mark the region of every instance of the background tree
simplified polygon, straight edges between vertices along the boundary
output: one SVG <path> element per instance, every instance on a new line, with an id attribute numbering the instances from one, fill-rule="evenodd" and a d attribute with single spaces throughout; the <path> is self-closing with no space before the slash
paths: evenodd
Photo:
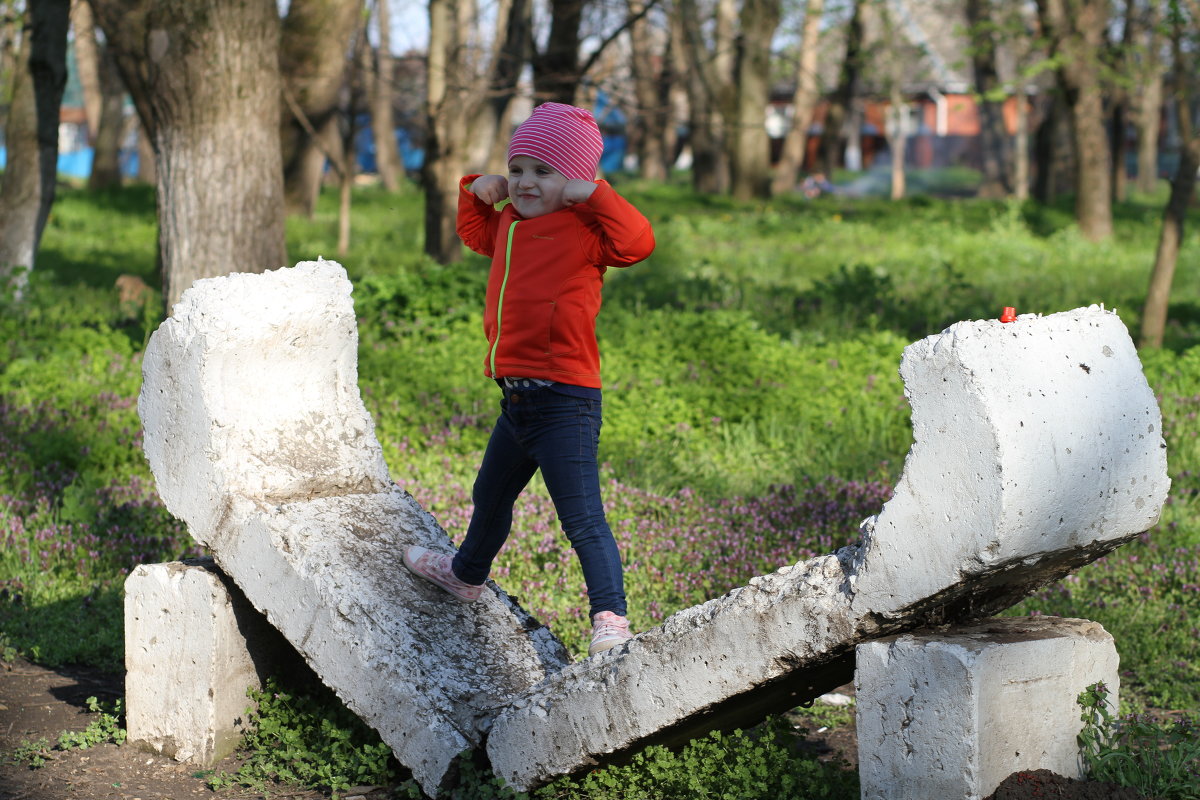
<path id="1" fill-rule="evenodd" d="M 425 199 L 425 252 L 441 263 L 456 261 L 462 257 L 462 245 L 454 230 L 459 178 L 470 171 L 470 150 L 481 122 L 487 127 L 496 125 L 495 91 L 514 72 L 512 60 L 504 53 L 514 31 L 521 32 L 526 7 L 521 0 L 504 0 L 496 7 L 495 32 L 490 38 L 482 28 L 475 0 L 429 0 L 429 40 L 426 79 L 426 135 L 421 176 Z M 496 139 L 496 130 L 492 126 L 490 140 Z M 483 167 L 477 160 L 476 169 Z"/>
<path id="2" fill-rule="evenodd" d="M 1163 100 L 1163 78 L 1165 70 L 1161 54 L 1164 44 L 1162 32 L 1161 3 L 1157 0 L 1152 0 L 1141 7 L 1141 21 L 1138 26 L 1139 42 L 1132 52 L 1132 67 L 1139 87 L 1132 101 L 1131 113 L 1137 132 L 1137 174 L 1135 185 L 1139 192 L 1150 193 L 1156 188 L 1158 177 L 1158 142 L 1160 131 Z"/>
<path id="3" fill-rule="evenodd" d="M 633 149 L 637 154 L 639 173 L 644 180 L 664 181 L 670 173 L 674 154 L 673 140 L 667 135 L 673 132 L 671 109 L 671 93 L 675 80 L 670 49 L 672 44 L 668 31 L 655 27 L 647 13 L 648 5 L 644 0 L 627 0 L 628 13 L 633 20 L 630 26 L 630 64 L 633 80 L 635 106 L 631 128 Z"/>
<path id="4" fill-rule="evenodd" d="M 20 50 L 13 69 L 13 96 L 6 125 L 7 165 L 0 188 L 0 287 L 11 282 L 19 295 L 32 269 L 56 191 L 59 110 L 67 76 L 66 61 L 67 35 L 69 24 L 69 0 L 43 0 L 29 5 Z"/>
<path id="5" fill-rule="evenodd" d="M 92 0 L 98 21 L 116 55 L 127 87 L 134 97 L 144 127 L 151 132 L 157 169 L 157 200 L 164 303 L 168 311 L 195 280 L 236 271 L 259 272 L 285 266 L 283 183 L 280 138 L 279 16 L 274 0 Z"/>
<path id="6" fill-rule="evenodd" d="M 820 91 L 818 67 L 821 20 L 824 10 L 824 0 L 806 0 L 798 56 L 793 76 L 795 87 L 791 100 L 792 114 L 789 127 L 784 137 L 772 185 L 772 194 L 780 194 L 794 190 L 799 180 L 807 150 L 808 133 L 811 126 Z"/>
<path id="7" fill-rule="evenodd" d="M 851 106 L 858 94 L 860 75 L 862 67 L 864 42 L 862 12 L 863 0 L 851 0 L 852 10 L 846 29 L 846 48 L 839 74 L 837 85 L 828 98 L 828 103 L 819 146 L 820 169 L 828 176 L 832 176 L 841 159 L 842 145 L 842 134 Z"/>
<path id="8" fill-rule="evenodd" d="M 1195 196 L 1197 173 L 1200 168 L 1200 132 L 1194 122 L 1194 84 L 1198 66 L 1195 45 L 1200 43 L 1200 0 L 1186 0 L 1173 5 L 1171 17 L 1174 77 L 1171 85 L 1178 109 L 1177 118 L 1181 142 L 1180 159 L 1163 216 L 1163 222 L 1142 316 L 1140 344 L 1144 347 L 1161 347 L 1168 313 L 1170 291 L 1183 238 L 1187 211 Z M 1184 47 L 1185 38 L 1190 40 L 1190 50 Z"/>
<path id="9" fill-rule="evenodd" d="M 1058 64 L 1058 78 L 1069 108 L 1073 143 L 1077 166 L 1075 185 L 1075 210 L 1077 223 L 1084 236 L 1091 240 L 1104 239 L 1112 235 L 1110 151 L 1106 129 L 1100 59 L 1108 17 L 1107 0 L 1038 0 L 1039 14 L 1049 42 L 1050 55 Z"/>
<path id="10" fill-rule="evenodd" d="M 781 17 L 781 4 L 776 0 L 744 0 L 739 10 L 734 0 L 718 0 L 714 10 L 715 22 L 712 35 L 706 35 L 697 5 L 691 0 L 683 0 L 678 7 L 689 65 L 700 78 L 688 85 L 696 91 L 688 98 L 702 108 L 713 109 L 720 117 L 726 162 L 729 167 L 729 191 L 738 199 L 769 196 L 771 173 L 765 118 L 769 99 L 771 43 Z M 713 124 L 710 116 L 693 120 L 693 124 Z M 699 170 L 703 166 L 697 156 L 693 168 Z M 695 153 L 697 129 L 693 127 L 693 147 Z"/>
<path id="11" fill-rule="evenodd" d="M 394 64 L 390 49 L 391 29 L 389 0 L 373 0 L 374 15 L 379 37 L 379 45 L 374 52 L 372 68 L 367 73 L 371 126 L 375 148 L 376 168 L 386 191 L 393 192 L 399 189 L 404 170 L 396 140 L 393 101 L 395 90 Z"/>
<path id="12" fill-rule="evenodd" d="M 1002 197 L 1011 193 L 1007 153 L 1008 138 L 1003 116 L 1001 103 L 1006 93 L 1001 85 L 997 66 L 998 26 L 993 16 L 994 12 L 992 0 L 966 0 L 965 9 L 967 18 L 974 89 L 979 107 L 980 131 L 980 148 L 982 159 L 982 174 L 978 194 L 982 197 Z"/>
<path id="13" fill-rule="evenodd" d="M 88 0 L 73 0 L 71 10 L 71 23 L 74 33 L 73 43 L 77 70 L 84 98 L 90 142 L 93 148 L 93 159 L 87 187 L 98 190 L 119 186 L 122 179 L 119 161 L 121 141 L 124 130 L 124 88 L 111 55 L 106 47 L 97 42 L 93 13 Z"/>
<path id="14" fill-rule="evenodd" d="M 288 211 L 312 216 L 324 171 L 327 153 L 337 151 L 341 145 L 337 118 L 339 97 L 345 78 L 347 61 L 352 57 L 351 42 L 361 23 L 362 0 L 291 0 L 283 23 L 278 49 L 279 67 L 288 101 L 282 105 L 281 147 L 284 167 L 285 195 Z M 300 120 L 301 115 L 307 119 L 307 125 Z"/>
<path id="15" fill-rule="evenodd" d="M 677 0 L 671 16 L 672 36 L 679 46 L 674 48 L 676 71 L 683 76 L 686 89 L 688 114 L 688 134 L 687 143 L 692 155 L 692 186 L 695 191 L 706 194 L 722 194 L 729 188 L 729 164 L 724 144 L 725 134 L 723 119 L 714 96 L 716 76 L 731 74 L 733 45 L 733 17 L 736 11 L 733 0 L 718 0 L 710 47 L 706 48 L 700 25 L 700 11 L 695 0 Z"/>

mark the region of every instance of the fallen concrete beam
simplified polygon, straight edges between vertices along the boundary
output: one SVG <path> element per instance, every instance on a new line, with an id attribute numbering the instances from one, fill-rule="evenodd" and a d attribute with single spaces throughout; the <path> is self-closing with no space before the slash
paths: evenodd
<path id="1" fill-rule="evenodd" d="M 1085 777 L 1077 739 L 1083 725 L 1076 697 L 1093 683 L 1105 682 L 1111 711 L 1116 714 L 1119 687 L 1118 656 L 1113 638 L 1096 622 L 1055 617 L 996 618 L 979 623 L 874 640 L 857 646 L 855 677 L 857 733 L 862 800 L 927 800 L 934 797 L 979 800 L 992 794 L 1003 780 L 1017 771 L 1043 769 L 1071 778 Z"/>
<path id="2" fill-rule="evenodd" d="M 145 354 L 139 408 L 145 431 L 144 447 L 164 503 L 212 553 L 219 566 L 351 709 L 376 730 L 430 795 L 451 780 L 454 757 L 479 746 L 494 709 L 571 661 L 561 643 L 493 584 L 479 603 L 465 607 L 407 573 L 400 554 L 411 543 L 450 553 L 450 541 L 431 516 L 391 480 L 357 385 L 357 333 L 349 280 L 338 264 L 321 260 L 262 274 L 238 274 L 196 282 L 152 337 Z"/>
<path id="3" fill-rule="evenodd" d="M 854 647 L 867 640 L 931 625 L 980 619 L 1016 603 L 1035 589 L 1114 549 L 1156 523 L 1169 488 L 1159 410 L 1126 329 L 1115 314 L 1094 307 L 1042 317 L 1027 315 L 1008 325 L 992 320 L 959 323 L 906 348 L 900 369 L 911 404 L 915 440 L 894 493 L 879 515 L 864 523 L 862 542 L 833 554 L 785 567 L 705 604 L 681 612 L 622 647 L 554 673 L 498 713 L 486 743 L 494 770 L 516 788 L 527 788 L 610 761 L 650 744 L 681 742 L 715 728 L 756 722 L 769 712 L 784 710 L 852 679 Z"/>

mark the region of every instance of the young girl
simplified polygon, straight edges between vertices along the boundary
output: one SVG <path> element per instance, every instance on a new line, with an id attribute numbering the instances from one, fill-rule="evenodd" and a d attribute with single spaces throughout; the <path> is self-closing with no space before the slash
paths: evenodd
<path id="1" fill-rule="evenodd" d="M 508 151 L 509 175 L 465 176 L 461 181 L 456 232 L 470 248 L 491 258 L 484 319 L 487 342 L 483 373 L 496 381 L 502 391 L 501 412 L 492 433 L 473 490 L 474 511 L 464 541 L 454 557 L 413 546 L 403 556 L 407 568 L 467 603 L 477 599 L 495 558 L 509 534 L 515 500 L 539 467 L 564 530 L 579 559 L 588 590 L 593 628 L 589 656 L 630 639 L 620 553 L 605 517 L 600 491 L 597 452 L 601 422 L 601 382 L 595 326 L 607 266 L 629 266 L 648 257 L 655 246 L 648 220 L 606 182 L 594 180 L 603 142 L 593 115 L 584 108 L 545 102 L 515 131 Z"/>

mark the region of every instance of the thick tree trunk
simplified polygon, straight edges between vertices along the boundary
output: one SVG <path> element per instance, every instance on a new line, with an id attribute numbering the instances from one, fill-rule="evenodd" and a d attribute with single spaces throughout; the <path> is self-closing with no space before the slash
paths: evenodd
<path id="1" fill-rule="evenodd" d="M 168 311 L 195 280 L 233 272 L 260 272 L 286 265 L 279 125 L 279 21 L 276 3 L 266 0 L 92 0 L 109 45 L 121 42 L 141 49 L 118 52 L 118 63 L 135 65 L 133 73 L 123 67 L 126 80 L 153 131 L 164 304 Z"/>
<path id="2" fill-rule="evenodd" d="M 665 46 L 655 42 L 649 21 L 644 16 L 645 0 L 627 0 L 629 16 L 637 17 L 630 30 L 632 53 L 631 65 L 637 109 L 633 122 L 635 130 L 635 150 L 637 154 L 639 174 L 644 179 L 652 181 L 664 181 L 668 176 L 670 168 L 665 131 L 670 119 L 669 109 L 671 82 L 670 65 Z"/>
<path id="3" fill-rule="evenodd" d="M 576 103 L 576 92 L 580 84 L 581 66 L 579 57 L 580 43 L 580 27 L 587 0 L 557 0 L 551 4 L 551 27 L 545 50 L 533 56 L 534 103 L 538 104 L 549 101 L 571 104 Z"/>
<path id="4" fill-rule="evenodd" d="M 1034 146 L 1037 171 L 1032 193 L 1040 203 L 1050 203 L 1057 197 L 1070 191 L 1075 184 L 1076 161 L 1072 133 L 1072 124 L 1066 102 L 1056 90 L 1052 90 L 1047 99 L 1041 122 L 1035 134 Z"/>
<path id="5" fill-rule="evenodd" d="M 996 94 L 1001 85 L 996 65 L 996 41 L 991 0 L 967 0 L 965 8 L 970 31 L 972 68 L 976 93 L 982 97 L 979 104 L 980 124 L 980 141 L 982 164 L 982 178 L 978 193 L 982 197 L 1003 197 L 1011 193 L 1008 178 L 1007 158 L 1008 138 L 1004 123 L 1001 104 Z"/>
<path id="6" fill-rule="evenodd" d="M 399 190 L 404 170 L 395 133 L 393 98 L 395 94 L 394 79 L 394 64 L 390 48 L 390 13 L 388 0 L 375 0 L 377 25 L 380 43 L 375 55 L 374 70 L 370 76 L 370 87 L 371 127 L 375 148 L 376 169 L 386 190 L 392 193 Z"/>
<path id="7" fill-rule="evenodd" d="M 738 38 L 733 125 L 734 135 L 730 138 L 731 190 L 734 197 L 741 200 L 769 197 L 771 177 L 770 144 L 765 125 L 766 110 L 770 99 L 770 46 L 781 16 L 781 4 L 776 0 L 746 0 L 742 7 L 740 18 L 741 32 Z"/>
<path id="8" fill-rule="evenodd" d="M 679 0 L 672 22 L 683 45 L 679 69 L 686 74 L 689 100 L 689 137 L 693 158 L 693 188 L 699 193 L 727 193 L 731 184 L 731 173 L 729 137 L 734 135 L 729 126 L 735 118 L 733 73 L 734 65 L 734 31 L 737 19 L 736 4 L 731 0 L 718 0 L 715 10 L 714 31 L 711 48 L 706 46 L 700 10 L 694 0 Z"/>
<path id="9" fill-rule="evenodd" d="M 83 94 L 89 132 L 89 140 L 93 148 L 92 168 L 88 183 L 89 189 L 96 190 L 120 185 L 119 151 L 124 124 L 123 115 L 124 90 L 114 61 L 107 47 L 101 48 L 96 41 L 94 16 L 89 0 L 72 0 L 71 23 L 74 30 L 74 48 L 77 70 Z"/>
<path id="10" fill-rule="evenodd" d="M 0 191 L 0 283 L 10 283 L 19 295 L 33 266 L 44 228 L 55 197 L 57 171 L 59 110 L 67 76 L 66 59 L 70 0 L 43 0 L 32 4 L 28 13 L 29 24 L 16 65 L 12 106 L 7 123 L 7 166 Z"/>
<path id="11" fill-rule="evenodd" d="M 1148 16 L 1145 23 L 1145 45 L 1138 49 L 1142 60 L 1142 81 L 1133 104 L 1134 123 L 1137 131 L 1137 175 L 1135 184 L 1138 192 L 1149 193 L 1155 190 L 1158 180 L 1158 141 L 1160 132 L 1164 90 L 1164 71 L 1160 52 L 1163 42 L 1159 27 L 1161 22 L 1158 3 L 1149 3 L 1147 10 Z"/>
<path id="12" fill-rule="evenodd" d="M 841 137 L 851 104 L 856 93 L 861 64 L 863 43 L 862 4 L 860 0 L 854 4 L 853 13 L 847 27 L 847 45 L 837 87 L 830 97 L 820 141 L 819 155 L 823 172 L 831 179 L 841 160 Z"/>
<path id="13" fill-rule="evenodd" d="M 339 92 L 343 86 L 350 42 L 360 21 L 363 0 L 291 0 L 282 28 L 279 50 L 279 68 L 285 88 L 315 131 L 321 131 L 337 113 Z M 291 110 L 288 103 L 276 106 L 282 109 L 281 147 L 283 160 L 286 204 L 289 211 L 311 217 L 324 170 L 324 158 L 304 125 Z"/>
<path id="14" fill-rule="evenodd" d="M 1069 101 L 1077 166 L 1075 213 L 1077 222 L 1083 235 L 1094 242 L 1112 236 L 1110 151 L 1106 128 L 1098 56 L 1104 40 L 1104 31 L 1107 20 L 1107 3 L 1100 0 L 1039 0 L 1038 4 L 1045 29 L 1050 33 L 1052 54 L 1061 57 L 1058 75 Z"/>
<path id="15" fill-rule="evenodd" d="M 800 174 L 805 158 L 809 130 L 818 98 L 818 65 L 821 16 L 824 10 L 824 0 L 807 0 L 800 46 L 800 55 L 795 75 L 795 88 L 792 99 L 792 120 L 783 142 L 772 185 L 772 193 L 777 195 L 794 190 L 799 182 Z"/>

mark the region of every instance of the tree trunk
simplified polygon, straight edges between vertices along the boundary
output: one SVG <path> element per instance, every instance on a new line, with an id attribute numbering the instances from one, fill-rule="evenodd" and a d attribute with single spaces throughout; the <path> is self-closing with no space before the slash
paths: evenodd
<path id="1" fill-rule="evenodd" d="M 847 43 L 845 57 L 840 71 L 838 85 L 830 97 L 819 148 L 822 170 L 830 179 L 841 160 L 841 143 L 842 131 L 849 113 L 849 108 L 857 91 L 858 78 L 861 66 L 863 41 L 862 4 L 860 0 L 854 3 L 854 9 L 847 27 Z"/>
<path id="2" fill-rule="evenodd" d="M 98 190 L 121 185 L 119 151 L 123 129 L 124 87 L 117 72 L 117 67 L 107 47 L 101 48 L 96 41 L 94 15 L 89 0 L 72 0 L 71 23 L 74 30 L 74 50 L 78 74 L 83 94 L 89 132 L 89 141 L 93 148 L 93 161 L 88 183 L 89 189 Z"/>
<path id="3" fill-rule="evenodd" d="M 587 0 L 557 0 L 551 3 L 551 27 L 545 51 L 533 55 L 534 104 L 550 101 L 574 105 L 581 76 L 581 67 L 579 59 L 580 39 L 580 27 Z"/>
<path id="4" fill-rule="evenodd" d="M 891 200 L 902 199 L 906 193 L 905 153 L 906 149 L 907 133 L 905 125 L 905 110 L 904 101 L 899 81 L 892 81 L 889 114 L 890 120 L 887 139 L 892 156 L 891 171 Z"/>
<path id="5" fill-rule="evenodd" d="M 1057 197 L 1068 192 L 1075 183 L 1076 162 L 1071 133 L 1072 125 L 1065 101 L 1058 90 L 1051 90 L 1047 99 L 1041 122 L 1036 131 L 1034 144 L 1037 172 L 1033 188 L 1033 197 L 1043 204 L 1049 204 Z"/>
<path id="6" fill-rule="evenodd" d="M 650 23 L 644 16 L 645 6 L 644 0 L 628 0 L 627 6 L 630 17 L 637 17 L 630 30 L 632 54 L 631 64 L 637 108 L 634 119 L 636 151 L 640 176 L 646 180 L 660 182 L 666 180 L 670 170 L 665 131 L 670 119 L 669 109 L 671 83 L 670 66 L 664 47 L 655 43 Z M 660 66 L 655 68 L 656 59 Z"/>
<path id="7" fill-rule="evenodd" d="M 1016 107 L 1016 131 L 1014 137 L 1013 180 L 1014 195 L 1019 200 L 1028 200 L 1030 189 L 1030 165 L 1029 104 L 1023 86 L 1018 91 L 1015 97 Z"/>
<path id="8" fill-rule="evenodd" d="M 276 3 L 266 0 L 92 0 L 108 43 L 133 43 L 140 49 L 118 52 L 118 63 L 137 65 L 133 74 L 123 68 L 127 83 L 150 123 L 156 160 L 160 255 L 165 309 L 169 310 L 195 280 L 235 272 L 260 272 L 286 265 L 279 125 L 279 21 Z"/>
<path id="9" fill-rule="evenodd" d="M 1163 100 L 1163 68 L 1161 59 L 1162 37 L 1159 31 L 1160 18 L 1158 4 L 1150 3 L 1147 10 L 1148 16 L 1145 26 L 1146 44 L 1139 50 L 1144 61 L 1142 66 L 1143 80 L 1134 102 L 1133 112 L 1137 135 L 1137 170 L 1136 187 L 1139 192 L 1150 193 L 1155 190 L 1158 180 L 1158 142 L 1160 131 Z"/>
<path id="10" fill-rule="evenodd" d="M 1084 237 L 1095 242 L 1110 237 L 1112 233 L 1110 151 L 1106 130 L 1098 58 L 1107 21 L 1107 3 L 1102 0 L 1039 0 L 1038 4 L 1044 27 L 1050 34 L 1052 55 L 1061 57 L 1058 75 L 1069 102 L 1077 167 L 1075 211 L 1078 225 Z"/>
<path id="11" fill-rule="evenodd" d="M 980 197 L 993 198 L 1006 196 L 1012 192 L 1008 182 L 1007 154 L 1008 138 L 1004 123 L 1001 104 L 997 94 L 1001 86 L 996 65 L 996 39 L 991 0 L 967 0 L 965 8 L 971 42 L 971 56 L 975 90 L 980 97 L 979 113 L 982 178 L 978 193 Z"/>
<path id="12" fill-rule="evenodd" d="M 98 135 L 101 114 L 102 100 L 100 82 L 100 53 L 95 36 L 94 16 L 88 0 L 71 0 L 71 27 L 74 33 L 73 45 L 77 75 L 82 92 L 89 136 L 89 143 L 93 143 Z"/>
<path id="13" fill-rule="evenodd" d="M 386 190 L 392 193 L 399 190 L 404 172 L 395 133 L 393 98 L 395 93 L 394 82 L 394 66 L 390 48 L 390 13 L 388 0 L 376 0 L 376 19 L 380 43 L 374 63 L 375 68 L 370 81 L 371 128 L 375 146 L 376 169 Z"/>
<path id="14" fill-rule="evenodd" d="M 792 121 L 784 139 L 772 186 L 772 193 L 777 195 L 794 190 L 798 184 L 806 153 L 808 135 L 819 94 L 818 77 L 819 42 L 821 17 L 824 10 L 824 0 L 807 0 L 800 46 L 800 55 L 795 75 L 795 88 L 792 99 Z"/>
<path id="15" fill-rule="evenodd" d="M 718 194 L 727 183 L 721 176 L 719 152 L 720 148 L 708 91 L 701 69 L 695 66 L 697 59 L 702 57 L 692 37 L 694 33 L 686 19 L 698 12 L 694 0 L 678 0 L 671 15 L 671 38 L 680 45 L 672 49 L 676 72 L 683 76 L 687 103 L 687 136 L 683 146 L 690 150 L 692 189 L 699 194 Z"/>
<path id="16" fill-rule="evenodd" d="M 278 55 L 284 89 L 306 117 L 312 130 L 320 132 L 337 113 L 339 93 L 344 83 L 351 39 L 359 24 L 363 0 L 291 0 L 282 28 Z M 311 217 L 324 171 L 324 159 L 317 144 L 285 102 L 282 107 L 281 147 L 284 169 L 285 196 L 288 211 Z"/>
<path id="17" fill-rule="evenodd" d="M 731 190 L 734 197 L 740 200 L 769 197 L 771 177 L 770 144 L 765 125 L 766 110 L 770 99 L 770 46 L 781 16 L 781 6 L 778 0 L 747 0 L 743 4 L 740 17 L 741 31 L 738 39 L 735 87 L 734 118 L 731 127 L 735 134 L 730 138 Z"/>
<path id="18" fill-rule="evenodd" d="M 1187 213 L 1195 194 L 1197 173 L 1200 168 L 1200 134 L 1192 127 L 1192 112 L 1191 75 L 1186 68 L 1181 42 L 1183 35 L 1180 18 L 1176 17 L 1172 44 L 1175 66 L 1175 83 L 1176 100 L 1179 108 L 1178 121 L 1180 137 L 1182 141 L 1181 156 L 1177 171 L 1171 185 L 1171 193 L 1164 212 L 1163 223 L 1142 317 L 1140 344 L 1144 347 L 1161 347 L 1168 313 L 1170 290 L 1183 237 Z M 1192 4 L 1189 10 L 1194 14 L 1193 25 L 1200 29 L 1200 5 Z"/>
<path id="19" fill-rule="evenodd" d="M 57 171 L 59 110 L 67 76 L 66 59 L 70 0 L 43 0 L 32 4 L 27 14 L 29 22 L 16 65 L 12 105 L 7 122 L 7 166 L 0 189 L 0 282 L 8 283 L 19 297 L 33 267 L 46 222 L 55 197 Z"/>

